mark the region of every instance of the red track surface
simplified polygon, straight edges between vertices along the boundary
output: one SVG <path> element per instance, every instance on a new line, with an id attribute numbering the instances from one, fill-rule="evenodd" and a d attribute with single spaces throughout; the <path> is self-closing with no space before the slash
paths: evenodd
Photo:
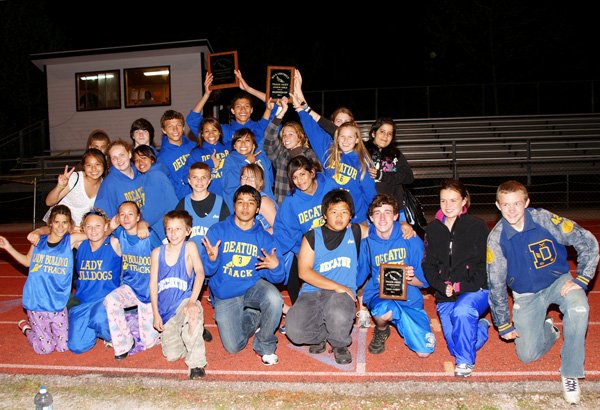
<path id="1" fill-rule="evenodd" d="M 437 316 L 433 296 L 425 294 L 425 308 L 431 319 L 437 343 L 436 350 L 429 358 L 420 359 L 404 345 L 402 338 L 393 330 L 382 355 L 368 354 L 367 347 L 374 329 L 354 329 L 351 350 L 354 361 L 349 365 L 337 365 L 329 352 L 318 355 L 309 355 L 307 347 L 293 346 L 284 335 L 278 334 L 279 342 L 278 346 L 279 364 L 271 367 L 264 366 L 251 348 L 251 341 L 245 350 L 235 355 L 226 352 L 220 342 L 211 307 L 204 296 L 203 303 L 207 327 L 212 333 L 215 339 L 206 345 L 208 363 L 206 380 L 237 380 L 304 382 L 343 382 L 411 380 L 426 381 L 433 380 L 460 381 L 453 376 L 454 361 L 447 350 Z M 0 372 L 11 374 L 21 373 L 74 375 L 81 374 L 98 374 L 124 376 L 133 374 L 181 379 L 187 378 L 188 371 L 183 361 L 169 363 L 163 358 L 160 346 L 116 362 L 112 351 L 100 342 L 86 354 L 56 353 L 45 356 L 35 354 L 16 325 L 17 321 L 26 317 L 20 303 L 27 270 L 19 266 L 4 252 L 0 251 L 0 349 Z M 491 328 L 489 341 L 478 353 L 476 367 L 470 381 L 558 380 L 562 337 L 545 357 L 527 366 L 516 358 L 514 344 L 501 341 L 495 329 Z M 593 286 L 589 294 L 590 321 L 586 344 L 586 376 L 588 380 L 600 380 L 600 290 L 594 290 Z M 28 250 L 24 232 L 4 233 L 18 250 Z M 600 238 L 600 221 L 577 221 L 598 236 Z M 558 327 L 563 326 L 557 309 L 550 312 Z"/>

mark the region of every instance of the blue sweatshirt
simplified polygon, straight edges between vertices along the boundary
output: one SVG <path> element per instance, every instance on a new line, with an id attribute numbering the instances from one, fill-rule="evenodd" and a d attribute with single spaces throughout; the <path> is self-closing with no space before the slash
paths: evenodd
<path id="1" fill-rule="evenodd" d="M 364 289 L 363 303 L 368 306 L 372 298 L 379 295 L 379 285 L 380 265 L 388 263 L 399 263 L 414 267 L 415 276 L 423 283 L 422 288 L 430 287 L 425 277 L 421 264 L 424 254 L 424 243 L 418 236 L 407 240 L 402 237 L 402 231 L 399 222 L 395 222 L 390 238 L 386 240 L 379 237 L 374 226 L 370 224 L 368 237 L 361 241 L 361 247 L 359 257 L 359 273 L 356 284 L 360 286 L 370 274 L 370 278 Z M 403 305 L 423 309 L 424 301 L 420 288 L 407 284 L 407 299 L 403 301 L 396 301 Z"/>
<path id="2" fill-rule="evenodd" d="M 229 155 L 225 159 L 222 171 L 222 186 L 223 192 L 222 196 L 231 212 L 233 213 L 233 196 L 235 192 L 240 185 L 240 174 L 242 167 L 248 164 L 245 156 L 235 151 L 231 151 Z M 264 186 L 263 190 L 268 196 L 273 197 L 272 187 L 273 185 L 273 175 L 272 166 L 270 161 L 263 151 L 256 158 L 256 163 L 264 170 Z"/>
<path id="3" fill-rule="evenodd" d="M 335 168 L 325 168 L 330 148 L 333 142 L 330 136 L 317 123 L 309 114 L 304 111 L 300 111 L 299 116 L 312 148 L 323 166 L 326 176 L 335 180 L 339 188 L 342 188 L 349 191 L 353 198 L 355 210 L 355 215 L 351 222 L 358 223 L 368 220 L 367 215 L 368 206 L 373 199 L 377 194 L 374 180 L 367 171 L 361 180 L 361 165 L 359 154 L 355 151 L 341 154 L 341 164 L 338 164 L 340 171 L 337 177 L 335 177 Z"/>
<path id="4" fill-rule="evenodd" d="M 182 138 L 182 144 L 178 146 L 170 143 L 166 135 L 162 139 L 161 149 L 158 156 L 158 162 L 164 165 L 168 171 L 169 178 L 174 188 L 178 199 L 181 199 L 192 191 L 188 183 L 186 163 L 191 151 L 195 147 L 195 143 L 184 136 Z"/>
<path id="5" fill-rule="evenodd" d="M 221 179 L 222 177 L 222 171 L 225 159 L 229 155 L 229 151 L 224 144 L 220 143 L 214 144 L 210 144 L 205 141 L 201 147 L 195 147 L 191 152 L 186 164 L 186 169 L 185 174 L 188 175 L 190 166 L 197 162 L 202 162 L 207 164 L 211 170 L 211 182 L 208 188 L 208 191 L 221 196 L 223 191 Z M 215 167 L 211 157 L 215 150 L 220 161 L 219 165 Z"/>
<path id="6" fill-rule="evenodd" d="M 178 203 L 178 200 L 174 189 L 170 182 L 168 177 L 164 174 L 159 166 L 153 165 L 146 173 L 140 175 L 145 196 L 144 205 L 142 209 L 142 217 L 152 228 L 162 241 L 166 238 L 163 223 L 163 216 L 169 211 L 175 209 Z"/>
<path id="7" fill-rule="evenodd" d="M 227 147 L 231 146 L 233 135 L 236 131 L 242 128 L 249 128 L 254 133 L 257 146 L 256 150 L 262 150 L 264 138 L 264 134 L 269 122 L 271 122 L 275 115 L 275 110 L 272 110 L 268 121 L 261 117 L 260 121 L 248 120 L 245 124 L 241 124 L 234 120 L 233 120 L 228 124 L 221 124 L 223 132 L 223 144 Z M 191 131 L 198 137 L 199 133 L 199 127 L 203 117 L 201 113 L 191 111 L 186 118 L 186 122 Z"/>
<path id="8" fill-rule="evenodd" d="M 140 209 L 144 204 L 144 193 L 141 179 L 139 177 L 139 172 L 132 166 L 134 175 L 133 179 L 130 178 L 116 168 L 112 167 L 107 175 L 102 182 L 93 207 L 102 209 L 110 218 L 117 214 L 118 208 L 121 203 L 125 201 L 132 201 L 136 203 Z"/>
<path id="9" fill-rule="evenodd" d="M 228 299 L 243 295 L 260 279 L 264 279 L 272 283 L 282 283 L 286 276 L 280 251 L 275 251 L 280 262 L 274 270 L 261 269 L 257 270 L 255 266 L 259 261 L 257 256 L 264 256 L 261 249 L 269 253 L 276 247 L 275 239 L 256 222 L 249 230 L 242 230 L 235 223 L 235 215 L 231 215 L 225 220 L 210 227 L 206 235 L 207 238 L 213 246 L 220 240 L 216 262 L 210 262 L 204 246 L 200 249 L 206 277 L 212 276 L 209 282 L 209 287 L 211 294 L 220 299 Z"/>
<path id="10" fill-rule="evenodd" d="M 310 230 L 322 226 L 324 223 L 321 212 L 321 205 L 323 197 L 330 191 L 338 187 L 333 180 L 324 176 L 323 174 L 317 172 L 316 176 L 317 188 L 313 195 L 309 195 L 297 189 L 292 192 L 288 193 L 278 210 L 274 222 L 274 227 L 273 234 L 278 243 L 278 251 L 284 254 L 292 250 L 296 255 L 299 251 L 303 235 Z"/>

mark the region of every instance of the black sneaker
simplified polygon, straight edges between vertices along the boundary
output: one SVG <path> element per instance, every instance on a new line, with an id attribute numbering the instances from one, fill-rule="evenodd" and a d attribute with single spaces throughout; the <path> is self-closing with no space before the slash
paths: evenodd
<path id="1" fill-rule="evenodd" d="M 321 343 L 313 345 L 310 345 L 309 349 L 309 353 L 314 354 L 319 354 L 325 352 L 326 348 L 326 342 L 325 340 L 321 342 Z"/>
<path id="2" fill-rule="evenodd" d="M 208 329 L 204 328 L 202 336 L 204 341 L 206 342 L 210 342 L 213 340 L 213 336 L 212 335 Z"/>
<path id="3" fill-rule="evenodd" d="M 196 367 L 198 368 L 194 368 L 190 369 L 190 377 L 189 375 L 190 380 L 195 380 L 201 378 L 203 378 L 205 375 L 205 369 L 201 367 Z"/>
<path id="4" fill-rule="evenodd" d="M 115 355 L 115 360 L 116 360 L 120 361 L 125 359 L 128 355 L 130 351 L 134 349 L 135 345 L 135 339 L 132 346 L 127 352 L 126 352 L 119 355 Z"/>
<path id="5" fill-rule="evenodd" d="M 377 327 L 375 327 L 374 334 L 372 339 L 368 347 L 368 351 L 373 354 L 379 354 L 384 352 L 385 348 L 385 342 L 390 335 L 390 329 L 389 325 L 384 329 L 386 330 L 381 330 Z"/>
<path id="6" fill-rule="evenodd" d="M 352 362 L 352 357 L 350 352 L 347 347 L 333 347 L 333 351 L 336 363 L 341 364 L 348 364 Z"/>

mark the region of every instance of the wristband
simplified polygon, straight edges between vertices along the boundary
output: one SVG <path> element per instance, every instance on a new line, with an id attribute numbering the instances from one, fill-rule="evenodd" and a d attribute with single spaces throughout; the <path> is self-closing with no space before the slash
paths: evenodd
<path id="1" fill-rule="evenodd" d="M 305 112 L 309 114 L 310 114 L 311 110 L 312 111 L 310 107 L 311 106 L 306 105 L 306 107 L 304 109 Z"/>

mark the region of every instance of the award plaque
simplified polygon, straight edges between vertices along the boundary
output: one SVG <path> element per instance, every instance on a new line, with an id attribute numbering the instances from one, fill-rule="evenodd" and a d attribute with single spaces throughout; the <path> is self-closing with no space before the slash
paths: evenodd
<path id="1" fill-rule="evenodd" d="M 267 101 L 280 99 L 285 96 L 289 97 L 293 91 L 294 75 L 295 67 L 289 66 L 268 66 L 267 75 Z"/>
<path id="2" fill-rule="evenodd" d="M 238 69 L 238 60 L 237 51 L 227 52 L 208 54 L 208 73 L 213 73 L 213 81 L 211 86 L 211 90 L 235 87 L 239 87 L 239 82 L 234 71 Z"/>
<path id="3" fill-rule="evenodd" d="M 379 297 L 385 299 L 406 300 L 407 294 L 406 296 L 407 285 L 405 271 L 406 265 L 402 264 L 380 264 L 379 291 Z"/>

